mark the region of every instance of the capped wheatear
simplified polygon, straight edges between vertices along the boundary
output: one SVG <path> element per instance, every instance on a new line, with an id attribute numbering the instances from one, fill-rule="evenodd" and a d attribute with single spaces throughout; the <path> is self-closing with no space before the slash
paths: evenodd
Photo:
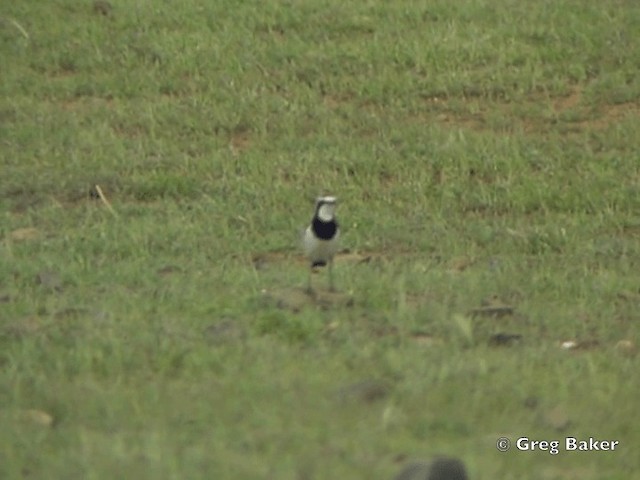
<path id="1" fill-rule="evenodd" d="M 311 277 L 312 271 L 315 267 L 328 266 L 329 274 L 329 284 L 330 290 L 334 290 L 332 269 L 333 265 L 333 257 L 337 253 L 339 246 L 340 229 L 335 214 L 337 199 L 333 196 L 322 196 L 317 198 L 314 215 L 309 225 L 304 232 L 303 241 L 303 246 L 304 252 L 310 263 L 308 290 L 312 292 L 311 283 Z"/>

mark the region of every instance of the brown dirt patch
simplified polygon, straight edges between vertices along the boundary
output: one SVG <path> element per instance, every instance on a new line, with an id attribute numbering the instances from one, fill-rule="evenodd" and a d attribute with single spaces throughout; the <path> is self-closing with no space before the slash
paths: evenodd
<path id="1" fill-rule="evenodd" d="M 574 85 L 563 95 L 551 96 L 546 92 L 532 92 L 514 101 L 500 97 L 488 97 L 473 93 L 466 95 L 449 97 L 444 94 L 424 96 L 422 107 L 406 117 L 408 122 L 431 123 L 436 122 L 442 124 L 481 132 L 490 131 L 503 133 L 520 132 L 527 134 L 543 134 L 549 132 L 579 133 L 586 131 L 602 131 L 630 116 L 640 116 L 640 103 L 633 101 L 615 104 L 594 104 L 585 100 L 584 86 Z"/>

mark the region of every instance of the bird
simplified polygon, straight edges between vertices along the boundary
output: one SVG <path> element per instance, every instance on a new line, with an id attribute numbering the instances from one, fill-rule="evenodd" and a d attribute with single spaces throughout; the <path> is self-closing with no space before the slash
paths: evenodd
<path id="1" fill-rule="evenodd" d="M 314 215 L 303 236 L 303 248 L 305 255 L 310 262 L 310 266 L 307 291 L 312 293 L 311 275 L 314 268 L 324 266 L 328 266 L 329 274 L 329 289 L 334 292 L 333 273 L 333 259 L 338 250 L 339 246 L 340 228 L 335 213 L 337 201 L 336 197 L 332 196 L 321 196 L 316 199 Z"/>

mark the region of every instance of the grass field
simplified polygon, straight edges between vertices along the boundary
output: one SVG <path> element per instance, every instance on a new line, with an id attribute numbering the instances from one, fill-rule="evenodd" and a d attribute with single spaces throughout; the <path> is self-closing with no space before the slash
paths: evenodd
<path id="1" fill-rule="evenodd" d="M 445 454 L 463 458 L 472 479 L 640 479 L 639 366 L 640 292 L 640 3 L 622 0 L 306 1 L 20 1 L 0 5 L 0 478 L 284 479 L 392 479 L 407 461 Z M 326 292 L 326 272 L 314 276 L 317 298 L 302 294 L 308 272 L 298 246 L 298 231 L 310 220 L 315 195 L 337 194 L 344 250 L 336 261 L 337 295 Z M 620 441 L 615 452 L 498 452 L 495 441 L 500 437 L 563 441 L 566 436 Z"/>

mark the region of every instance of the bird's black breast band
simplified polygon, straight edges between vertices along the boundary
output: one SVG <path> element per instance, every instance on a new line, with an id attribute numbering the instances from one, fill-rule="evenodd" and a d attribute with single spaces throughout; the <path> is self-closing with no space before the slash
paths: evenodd
<path id="1" fill-rule="evenodd" d="M 312 228 L 313 232 L 317 238 L 324 240 L 331 240 L 336 234 L 338 227 L 337 221 L 333 220 L 329 222 L 323 222 L 317 217 L 313 219 Z"/>

